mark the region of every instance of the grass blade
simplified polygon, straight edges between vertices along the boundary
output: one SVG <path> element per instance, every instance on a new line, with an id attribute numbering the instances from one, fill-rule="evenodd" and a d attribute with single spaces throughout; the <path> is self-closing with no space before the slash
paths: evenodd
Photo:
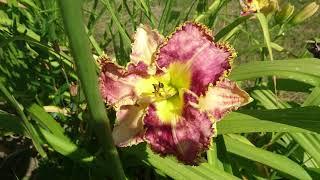
<path id="1" fill-rule="evenodd" d="M 195 19 L 196 22 L 208 22 L 204 24 L 206 24 L 210 27 L 212 27 L 213 26 L 215 21 L 217 17 L 218 12 L 222 9 L 223 6 L 227 4 L 231 0 L 216 0 L 208 7 L 207 11 L 204 12 L 198 15 Z"/>
<path id="2" fill-rule="evenodd" d="M 320 136 L 319 134 L 301 133 L 289 133 L 289 134 L 304 150 L 310 154 L 317 163 L 319 166 L 320 164 L 320 154 L 318 150 L 319 148 L 320 150 Z M 274 109 L 279 108 L 283 109 L 292 107 L 289 104 L 285 103 L 278 99 L 276 95 L 275 95 L 269 90 L 257 90 L 253 91 L 257 93 L 253 94 L 253 97 L 261 102 L 263 106 L 267 108 L 268 109 Z M 264 93 L 259 96 L 256 96 L 259 92 Z M 271 101 L 267 101 L 265 97 L 269 97 L 267 98 Z"/>
<path id="3" fill-rule="evenodd" d="M 23 107 L 5 87 L 3 83 L 0 80 L 0 90 L 4 96 L 5 98 L 17 112 L 19 115 L 21 117 L 23 126 L 31 139 L 35 147 L 39 153 L 42 157 L 47 157 L 47 155 L 43 148 L 42 147 L 40 142 L 41 142 L 40 138 L 37 135 L 37 134 L 33 128 L 32 125 L 27 118 L 24 112 L 23 113 L 24 109 Z"/>
<path id="4" fill-rule="evenodd" d="M 155 23 L 156 25 L 155 21 L 154 16 L 151 11 L 150 6 L 147 6 L 150 4 L 146 4 L 148 3 L 144 0 L 135 0 L 135 2 L 143 12 L 145 15 L 149 20 L 151 24 L 151 27 L 155 27 Z M 140 2 L 137 2 L 138 1 Z"/>
<path id="5" fill-rule="evenodd" d="M 272 51 L 270 35 L 268 26 L 268 22 L 267 19 L 263 13 L 256 13 L 256 17 L 257 17 L 260 23 L 262 29 L 265 42 L 267 48 L 269 53 L 270 59 L 272 62 L 273 60 L 273 55 Z"/>
<path id="6" fill-rule="evenodd" d="M 25 130 L 25 129 L 22 124 L 19 118 L 16 117 L 16 116 L 0 110 L 0 123 L 1 131 L 13 133 L 17 133 L 16 134 L 28 136 L 28 134 Z"/>
<path id="7" fill-rule="evenodd" d="M 101 2 L 105 5 L 109 12 L 113 21 L 115 24 L 121 35 L 124 40 L 126 46 L 129 47 L 131 46 L 131 40 L 126 31 L 123 27 L 123 26 L 119 20 L 117 14 L 112 7 L 110 3 L 110 1 L 106 0 L 101 0 Z"/>
<path id="8" fill-rule="evenodd" d="M 38 105 L 34 103 L 27 108 L 27 110 L 30 114 L 32 117 L 32 118 L 36 120 L 52 133 L 54 135 L 62 139 L 70 140 L 64 135 L 64 130 L 47 112 L 45 112 L 43 108 Z"/>
<path id="9" fill-rule="evenodd" d="M 232 179 L 238 179 L 238 178 L 218 169 L 214 168 L 214 166 L 210 166 L 209 164 L 204 163 L 199 166 L 186 166 L 181 163 L 178 163 L 175 159 L 169 158 L 165 158 L 158 156 L 160 155 L 155 154 L 149 149 L 147 149 L 148 157 L 148 163 L 149 163 L 156 168 L 162 171 L 174 179 L 213 179 L 211 180 L 218 179 L 223 179 L 227 180 Z"/>
<path id="10" fill-rule="evenodd" d="M 228 25 L 218 32 L 215 36 L 215 41 L 218 41 L 222 39 L 226 35 L 234 29 L 238 27 L 244 22 L 251 17 L 250 15 L 248 16 L 242 16 L 238 18 L 234 21 Z"/>
<path id="11" fill-rule="evenodd" d="M 227 149 L 229 152 L 251 160 L 256 161 L 271 167 L 288 175 L 294 177 L 298 179 L 306 179 L 304 180 L 311 179 L 311 178 L 307 172 L 298 164 L 296 163 L 284 156 L 272 153 L 268 151 L 251 146 L 236 140 L 228 136 L 224 136 L 225 142 Z"/>
<path id="12" fill-rule="evenodd" d="M 96 73 L 96 69 L 91 51 L 89 45 L 89 40 L 86 33 L 83 22 L 81 7 L 82 1 L 78 0 L 77 2 L 69 0 L 58 0 L 60 8 L 64 23 L 65 29 L 67 33 L 75 62 L 76 63 L 77 71 L 88 105 L 91 117 L 93 127 L 103 149 L 105 158 L 108 159 L 107 165 L 115 171 L 112 175 L 115 179 L 125 179 L 124 173 L 118 154 L 117 149 L 115 148 L 111 134 L 111 129 L 105 107 L 100 94 L 98 86 L 98 78 Z"/>
<path id="13" fill-rule="evenodd" d="M 69 141 L 64 138 L 63 139 L 47 131 L 42 128 L 38 128 L 40 132 L 43 137 L 54 150 L 61 154 L 81 163 L 87 164 L 91 164 L 94 160 L 94 157 L 88 153 L 83 149 L 81 149 L 75 144 L 70 141 Z"/>
<path id="14" fill-rule="evenodd" d="M 297 133 L 290 133 L 290 136 L 299 144 L 307 151 L 314 159 L 317 163 L 319 167 L 320 165 L 320 153 L 319 151 L 320 147 L 319 134 L 298 133 Z M 318 137 L 315 137 L 316 136 Z"/>
<path id="15" fill-rule="evenodd" d="M 320 122 L 318 117 L 320 117 L 320 107 L 299 107 L 297 108 L 278 109 L 272 110 L 242 110 L 237 112 L 233 112 L 228 115 L 221 121 L 217 125 L 218 133 L 221 134 L 235 133 L 258 132 L 313 132 L 320 133 Z"/>
<path id="16" fill-rule="evenodd" d="M 320 104 L 320 87 L 315 87 L 304 102 L 302 106 L 319 106 Z"/>
<path id="17" fill-rule="evenodd" d="M 234 68 L 230 75 L 230 78 L 237 81 L 244 80 L 252 79 L 265 76 L 271 76 L 275 75 L 278 77 L 296 80 L 316 86 L 320 84 L 320 61 L 316 59 L 312 58 L 307 58 L 305 59 L 279 60 L 269 61 L 255 61 L 240 65 Z"/>
<path id="18" fill-rule="evenodd" d="M 165 7 L 162 14 L 159 22 L 158 29 L 161 34 L 163 34 L 165 28 L 167 24 L 168 19 L 170 15 L 170 12 L 172 4 L 172 0 L 167 0 L 165 6 Z"/>

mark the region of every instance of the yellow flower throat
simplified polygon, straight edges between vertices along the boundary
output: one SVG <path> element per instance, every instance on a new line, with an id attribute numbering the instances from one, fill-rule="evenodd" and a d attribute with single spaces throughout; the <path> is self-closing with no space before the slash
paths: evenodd
<path id="1" fill-rule="evenodd" d="M 162 123 L 169 124 L 175 124 L 179 120 L 178 117 L 180 117 L 182 112 L 184 100 L 183 99 L 183 95 L 186 90 L 190 88 L 191 80 L 191 72 L 188 64 L 177 63 L 173 63 L 167 69 L 164 74 L 151 76 L 147 79 L 142 79 L 135 85 L 137 94 L 141 97 L 143 103 L 153 103 L 156 108 L 157 114 Z"/>

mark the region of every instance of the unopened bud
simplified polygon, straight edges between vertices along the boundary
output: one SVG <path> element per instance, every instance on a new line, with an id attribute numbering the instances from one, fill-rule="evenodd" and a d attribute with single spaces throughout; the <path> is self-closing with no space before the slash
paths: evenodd
<path id="1" fill-rule="evenodd" d="M 267 15 L 279 9 L 279 7 L 278 0 L 259 0 L 260 9 L 260 13 L 261 12 L 266 15 Z"/>
<path id="2" fill-rule="evenodd" d="M 287 3 L 279 12 L 278 11 L 275 17 L 276 21 L 281 24 L 282 24 L 288 21 L 292 16 L 295 8 L 291 3 Z"/>
<path id="3" fill-rule="evenodd" d="M 78 92 L 78 85 L 73 83 L 73 81 L 69 87 L 70 95 L 73 96 L 77 96 Z"/>
<path id="4" fill-rule="evenodd" d="M 253 13 L 260 12 L 261 12 L 266 15 L 273 12 L 279 8 L 278 1 L 279 0 L 240 0 L 240 4 L 242 8 L 242 10 L 241 15 L 245 16 Z"/>
<path id="5" fill-rule="evenodd" d="M 292 24 L 298 24 L 304 21 L 308 18 L 314 15 L 317 11 L 319 7 L 319 5 L 317 3 L 313 2 L 309 4 L 302 9 L 299 13 L 295 15 L 291 21 Z"/>

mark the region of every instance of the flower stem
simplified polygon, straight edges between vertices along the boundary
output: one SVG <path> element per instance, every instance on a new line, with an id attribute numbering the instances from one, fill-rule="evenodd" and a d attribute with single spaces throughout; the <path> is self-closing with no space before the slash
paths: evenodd
<path id="1" fill-rule="evenodd" d="M 104 156 L 106 160 L 106 164 L 113 172 L 113 179 L 125 179 L 125 175 L 118 154 L 116 147 L 115 148 L 111 134 L 111 130 L 105 107 L 100 94 L 98 86 L 98 79 L 93 57 L 90 49 L 88 37 L 85 30 L 81 8 L 82 0 L 58 0 L 64 23 L 64 26 L 69 39 L 73 57 L 76 65 L 77 71 L 88 105 L 91 117 L 89 124 L 92 124 L 94 130 L 104 151 Z"/>

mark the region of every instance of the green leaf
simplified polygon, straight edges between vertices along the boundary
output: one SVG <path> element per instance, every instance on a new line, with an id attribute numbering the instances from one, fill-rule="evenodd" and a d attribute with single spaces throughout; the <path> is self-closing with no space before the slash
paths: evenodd
<path id="1" fill-rule="evenodd" d="M 6 132 L 10 132 L 15 133 L 21 135 L 27 135 L 23 126 L 21 123 L 20 119 L 16 117 L 16 116 L 0 110 L 0 129 L 5 131 Z"/>
<path id="2" fill-rule="evenodd" d="M 17 31 L 22 34 L 24 34 L 29 37 L 38 41 L 40 41 L 40 36 L 33 31 L 27 28 L 25 25 L 17 23 L 16 26 L 17 24 Z M 13 26 L 11 25 L 14 24 L 14 21 L 9 18 L 7 18 L 1 17 L 0 20 L 0 29 L 2 30 L 7 29 L 7 27 Z"/>
<path id="3" fill-rule="evenodd" d="M 43 139 L 47 141 L 47 142 L 55 151 L 76 161 L 79 162 L 87 164 L 92 164 L 94 157 L 87 152 L 83 149 L 80 148 L 75 144 L 68 139 L 64 138 L 60 138 L 60 137 L 53 134 L 40 127 L 36 126 L 35 125 L 35 130 L 39 130 L 38 135 L 42 136 Z M 22 135 L 26 134 L 25 130 L 21 123 L 21 120 L 16 116 L 3 111 L 0 111 L 0 128 L 9 131 Z"/>
<path id="4" fill-rule="evenodd" d="M 203 163 L 199 166 L 190 166 L 182 165 L 184 164 L 178 162 L 174 159 L 169 157 L 164 158 L 159 156 L 160 155 L 154 154 L 149 148 L 147 149 L 148 157 L 147 162 L 149 163 L 156 168 L 160 170 L 166 174 L 174 179 L 179 179 L 183 180 L 186 179 L 213 179 L 211 180 L 219 179 L 223 179 L 227 180 L 232 179 L 238 179 L 238 178 L 216 168 L 206 163 Z"/>
<path id="5" fill-rule="evenodd" d="M 98 87 L 98 76 L 96 72 L 96 68 L 90 46 L 89 45 L 89 39 L 85 30 L 81 8 L 82 2 L 81 0 L 74 1 L 70 0 L 60 0 L 58 1 L 67 36 L 70 42 L 70 46 L 74 61 L 77 68 L 77 72 L 88 106 L 91 118 L 88 118 L 88 124 L 91 125 L 99 141 L 101 148 L 102 146 L 104 157 L 108 160 L 104 163 L 114 170 L 110 175 L 115 179 L 126 179 L 118 153 L 112 138 L 110 124 L 104 104 Z M 118 24 L 117 18 L 111 8 L 110 2 L 105 0 L 101 2 L 104 2 L 111 13 L 112 17 L 120 29 L 121 24 Z M 129 44 L 131 43 L 129 37 L 122 31 L 124 38 L 126 38 Z"/>
<path id="6" fill-rule="evenodd" d="M 208 164 L 214 167 L 215 168 L 222 170 L 224 169 L 223 166 L 223 165 L 219 159 L 218 158 L 218 151 L 216 141 L 215 142 L 212 138 L 211 140 L 211 144 L 209 148 L 209 150 L 207 150 L 207 158 Z"/>
<path id="7" fill-rule="evenodd" d="M 90 41 L 92 45 L 96 51 L 99 56 L 101 56 L 104 52 L 103 51 L 99 46 L 98 42 L 97 42 L 92 34 L 89 34 L 90 33 L 88 29 L 86 27 L 86 31 L 88 34 L 89 38 Z"/>
<path id="8" fill-rule="evenodd" d="M 162 34 L 163 34 L 165 26 L 166 26 L 170 15 L 170 13 L 172 9 L 172 0 L 167 0 L 165 4 L 165 5 L 162 15 L 161 15 L 158 27 L 159 32 Z"/>
<path id="9" fill-rule="evenodd" d="M 94 160 L 94 156 L 93 156 L 88 153 L 83 149 L 80 148 L 75 144 L 70 141 L 67 140 L 59 137 L 47 131 L 42 128 L 38 128 L 41 133 L 42 136 L 43 134 L 43 137 L 53 149 L 61 154 L 70 158 L 76 161 L 87 164 L 91 164 Z"/>
<path id="10" fill-rule="evenodd" d="M 317 163 L 319 166 L 320 164 L 320 150 L 319 152 L 320 146 L 320 135 L 318 134 L 300 133 L 290 133 L 290 136 L 298 143 L 312 156 Z"/>
<path id="11" fill-rule="evenodd" d="M 320 87 L 315 87 L 304 102 L 302 106 L 319 106 L 320 104 Z"/>
<path id="12" fill-rule="evenodd" d="M 218 158 L 221 162 L 223 166 L 224 171 L 229 172 L 227 173 L 233 174 L 232 169 L 232 168 L 229 155 L 227 152 L 223 136 L 220 135 L 215 138 L 217 149 L 217 154 Z"/>
<path id="13" fill-rule="evenodd" d="M 206 19 L 207 18 L 211 15 L 215 15 L 221 8 L 221 5 L 222 1 L 220 0 L 215 0 L 209 7 L 207 11 L 202 13 L 195 18 L 196 23 L 197 22 L 201 22 L 201 21 Z"/>
<path id="14" fill-rule="evenodd" d="M 263 13 L 257 13 L 255 14 L 259 21 L 262 28 L 264 38 L 265 42 L 266 45 L 269 53 L 270 59 L 272 62 L 273 60 L 273 55 L 272 51 L 270 35 L 269 32 L 268 23 L 267 19 Z"/>
<path id="15" fill-rule="evenodd" d="M 301 107 L 297 108 L 278 109 L 272 110 L 242 110 L 237 112 L 233 112 L 228 115 L 221 121 L 217 123 L 217 129 L 219 134 L 236 133 L 259 132 L 311 132 L 311 131 L 320 133 L 320 122 L 318 117 L 320 117 L 320 107 Z"/>
<path id="16" fill-rule="evenodd" d="M 306 152 L 311 155 L 318 165 L 320 165 L 320 154 L 318 150 L 319 148 L 320 150 L 320 135 L 315 133 L 311 134 L 312 133 L 292 133 L 292 132 L 288 134 L 306 151 Z M 263 89 L 255 89 L 251 95 L 256 99 L 260 101 L 263 106 L 268 109 L 273 109 L 280 108 L 282 109 L 288 108 L 292 107 L 288 104 L 279 100 L 275 94 L 269 90 Z M 304 104 L 308 106 L 308 103 Z"/>
<path id="17" fill-rule="evenodd" d="M 29 112 L 33 119 L 34 119 L 42 125 L 47 129 L 53 134 L 56 136 L 60 137 L 58 138 L 69 140 L 69 138 L 68 137 L 64 135 L 64 129 L 53 119 L 51 115 L 46 112 L 43 108 L 38 105 L 34 103 L 27 108 L 28 113 Z"/>
<path id="18" fill-rule="evenodd" d="M 320 60 L 313 58 L 307 58 L 305 59 L 279 60 L 269 61 L 255 61 L 240 65 L 236 67 L 231 71 L 230 78 L 237 81 L 251 79 L 266 76 L 271 76 L 275 75 L 278 77 L 284 78 L 291 79 L 303 82 L 316 86 L 320 84 Z"/>
<path id="19" fill-rule="evenodd" d="M 320 168 L 308 168 L 307 170 L 310 175 L 311 175 L 313 179 L 320 179 Z"/>
<path id="20" fill-rule="evenodd" d="M 292 107 L 290 105 L 286 103 L 281 101 L 273 92 L 265 87 L 259 87 L 257 88 L 256 88 L 250 93 L 251 97 L 252 97 L 256 100 L 260 102 L 266 109 L 283 109 Z"/>
<path id="21" fill-rule="evenodd" d="M 21 123 L 26 131 L 26 132 L 32 140 L 34 146 L 39 153 L 42 157 L 47 157 L 47 155 L 41 145 L 41 140 L 37 133 L 34 129 L 32 125 L 29 121 L 24 112 L 24 108 L 15 98 L 7 89 L 5 85 L 4 87 L 3 81 L 2 83 L 0 79 L 0 91 L 3 95 L 5 98 L 15 110 L 19 115 L 22 120 Z"/>
<path id="22" fill-rule="evenodd" d="M 115 24 L 121 35 L 124 40 L 126 46 L 130 47 L 131 45 L 131 40 L 127 33 L 127 32 L 123 27 L 122 23 L 119 20 L 117 13 L 110 3 L 110 1 L 106 0 L 101 0 L 101 2 L 105 5 L 109 12 L 111 16 L 111 17 Z"/>
<path id="23" fill-rule="evenodd" d="M 238 27 L 244 22 L 252 16 L 249 15 L 247 16 L 242 16 L 238 18 L 228 25 L 221 30 L 214 36 L 216 42 L 217 41 L 218 41 L 225 37 L 230 32 L 232 32 L 232 30 Z"/>
<path id="24" fill-rule="evenodd" d="M 310 93 L 311 89 L 312 91 L 313 86 L 309 84 L 303 83 L 303 82 L 290 79 L 281 79 L 277 78 L 277 90 L 291 91 L 300 92 L 305 92 Z M 270 89 L 274 89 L 274 87 L 272 83 L 269 83 Z"/>
<path id="25" fill-rule="evenodd" d="M 227 149 L 229 152 L 237 155 L 266 165 L 295 178 L 300 179 L 305 179 L 303 180 L 311 179 L 311 178 L 308 174 L 300 165 L 296 163 L 284 156 L 272 153 L 268 151 L 248 145 L 232 138 L 227 136 L 224 136 L 225 142 Z"/>
<path id="26" fill-rule="evenodd" d="M 154 14 L 153 16 L 152 11 L 150 7 L 150 3 L 148 3 L 144 0 L 138 0 L 140 3 L 136 2 L 137 5 L 138 3 L 138 5 L 142 10 L 146 16 L 150 21 L 152 27 L 156 26 L 155 25 L 155 23 Z M 141 7 L 140 5 L 141 4 Z"/>

